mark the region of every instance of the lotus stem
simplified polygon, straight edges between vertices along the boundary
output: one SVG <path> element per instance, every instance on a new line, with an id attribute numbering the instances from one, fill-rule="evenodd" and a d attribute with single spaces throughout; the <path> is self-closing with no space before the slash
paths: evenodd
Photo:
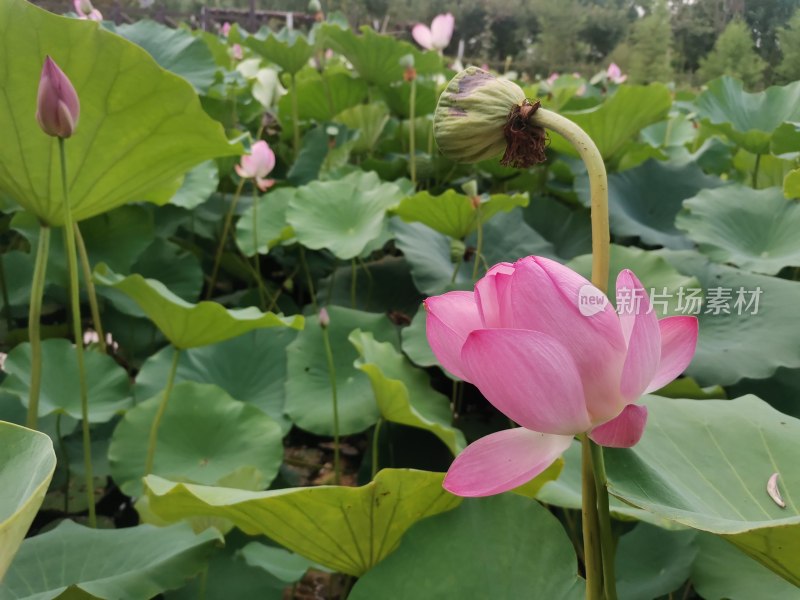
<path id="1" fill-rule="evenodd" d="M 473 268 L 472 277 L 473 280 L 477 280 L 483 249 L 483 231 L 480 204 L 478 203 L 475 209 L 475 216 L 477 224 L 477 245 Z"/>
<path id="2" fill-rule="evenodd" d="M 85 244 L 81 234 L 78 223 L 74 223 L 74 233 L 87 291 L 94 329 L 98 335 L 100 348 L 104 355 L 108 353 L 106 340 L 101 320 L 98 301 L 95 287 L 92 276 L 92 272 Z"/>
<path id="3" fill-rule="evenodd" d="M 351 261 L 351 277 L 350 294 L 350 298 L 351 308 L 356 309 L 357 280 L 358 273 L 356 261 L 354 257 Z"/>
<path id="4" fill-rule="evenodd" d="M 4 261 L 4 256 L 0 253 L 0 288 L 2 291 L 2 297 L 4 305 L 3 311 L 7 326 L 7 330 L 10 331 L 13 329 L 13 322 L 10 303 L 10 299 L 8 291 L 8 285 L 5 274 Z"/>
<path id="5" fill-rule="evenodd" d="M 165 389 L 162 396 L 160 403 L 150 429 L 147 450 L 144 475 L 151 474 L 154 462 L 158 437 L 158 432 L 170 398 L 173 389 L 180 357 L 180 348 L 174 347 L 173 357 Z"/>
<path id="6" fill-rule="evenodd" d="M 329 330 L 328 326 L 322 326 L 322 331 L 323 343 L 325 351 L 331 387 L 333 416 L 334 454 L 334 481 L 337 486 L 341 483 L 340 447 L 338 400 L 335 368 L 333 354 L 330 342 Z"/>
<path id="7" fill-rule="evenodd" d="M 415 146 L 415 139 L 416 135 L 415 124 L 416 83 L 416 77 L 412 77 L 410 84 L 409 109 L 409 166 L 411 178 L 414 188 L 416 188 L 417 180 Z"/>
<path id="8" fill-rule="evenodd" d="M 584 548 L 587 585 L 587 599 L 616 600 L 614 561 L 614 542 L 611 530 L 608 493 L 602 448 L 590 440 L 587 435 L 582 435 L 582 479 Z M 603 293 L 607 293 L 610 264 L 610 240 L 607 175 L 602 156 L 593 140 L 575 123 L 551 111 L 540 108 L 532 114 L 531 121 L 537 125 L 550 129 L 560 134 L 573 145 L 584 162 L 589 176 L 591 199 L 592 255 L 592 284 Z"/>
<path id="9" fill-rule="evenodd" d="M 754 189 L 758 189 L 758 178 L 760 167 L 761 157 L 761 153 L 756 154 L 754 168 L 752 178 L 752 186 Z"/>
<path id="10" fill-rule="evenodd" d="M 265 291 L 265 287 L 261 273 L 260 259 L 258 239 L 258 211 L 259 197 L 257 191 L 257 187 L 253 185 L 253 195 L 252 199 L 253 207 L 253 235 L 254 255 L 253 259 L 254 275 L 256 279 L 256 284 L 258 288 L 260 307 L 263 311 L 267 305 Z"/>
<path id="11" fill-rule="evenodd" d="M 41 224 L 31 289 L 31 297 L 29 311 L 28 327 L 31 350 L 31 377 L 27 419 L 26 424 L 29 429 L 37 429 L 39 400 L 40 396 L 42 367 L 41 316 L 51 233 L 51 227 Z"/>
<path id="12" fill-rule="evenodd" d="M 211 276 L 206 294 L 206 299 L 209 300 L 213 294 L 221 262 L 221 259 L 235 212 L 244 185 L 245 179 L 241 178 L 236 190 L 235 194 L 225 218 L 220 240 L 215 255 L 214 263 Z"/>
<path id="13" fill-rule="evenodd" d="M 376 424 L 373 432 L 372 447 L 372 466 L 371 475 L 373 480 L 375 479 L 379 466 L 379 436 L 383 422 L 383 418 L 379 418 Z"/>
<path id="14" fill-rule="evenodd" d="M 62 182 L 64 202 L 64 236 L 67 250 L 68 266 L 70 282 L 70 300 L 72 319 L 73 335 L 75 344 L 80 392 L 82 435 L 88 509 L 88 520 L 90 527 L 96 528 L 96 518 L 94 492 L 94 482 L 91 453 L 91 438 L 88 405 L 88 389 L 84 359 L 83 339 L 80 310 L 79 275 L 77 254 L 73 223 L 68 195 L 67 174 L 67 169 L 64 138 L 59 137 L 59 144 Z"/>
<path id="15" fill-rule="evenodd" d="M 316 313 L 318 310 L 314 285 L 306 258 L 305 253 L 305 249 L 301 244 L 299 247 L 299 255 L 301 264 L 304 271 L 311 303 L 314 310 Z"/>
<path id="16" fill-rule="evenodd" d="M 293 132 L 293 152 L 294 158 L 296 161 L 299 155 L 301 142 L 300 133 L 299 116 L 298 97 L 298 93 L 296 85 L 296 77 L 295 73 L 291 73 L 291 108 Z"/>

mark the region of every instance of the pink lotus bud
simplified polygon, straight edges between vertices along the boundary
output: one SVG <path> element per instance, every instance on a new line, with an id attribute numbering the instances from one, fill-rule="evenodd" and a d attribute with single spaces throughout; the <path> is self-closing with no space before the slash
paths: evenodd
<path id="1" fill-rule="evenodd" d="M 228 22 L 224 22 L 221 28 L 221 35 L 226 37 L 229 35 L 232 25 Z"/>
<path id="2" fill-rule="evenodd" d="M 86 19 L 96 21 L 102 21 L 103 19 L 102 15 L 99 10 L 94 8 L 90 0 L 74 0 L 74 8 L 80 19 Z"/>
<path id="3" fill-rule="evenodd" d="M 67 138 L 73 135 L 79 119 L 80 105 L 77 94 L 70 80 L 48 55 L 43 66 L 38 90 L 36 118 L 40 126 L 45 133 L 54 137 Z"/>
<path id="4" fill-rule="evenodd" d="M 274 184 L 274 180 L 266 179 L 266 176 L 275 168 L 276 160 L 274 153 L 269 146 L 266 141 L 261 140 L 256 142 L 252 145 L 250 154 L 242 157 L 239 165 L 235 165 L 235 170 L 238 175 L 243 178 L 254 178 L 260 191 L 265 191 Z"/>
<path id="5" fill-rule="evenodd" d="M 329 327 L 330 323 L 330 318 L 327 309 L 323 307 L 319 313 L 319 321 L 320 327 L 325 329 Z"/>
<path id="6" fill-rule="evenodd" d="M 548 78 L 547 77 L 546 82 L 548 86 L 552 86 L 555 82 L 560 76 L 561 75 L 557 72 L 552 72 Z"/>
<path id="7" fill-rule="evenodd" d="M 606 74 L 608 80 L 616 84 L 620 84 L 626 81 L 628 75 L 623 75 L 619 66 L 614 63 L 611 63 L 608 68 Z"/>
<path id="8" fill-rule="evenodd" d="M 243 60 L 243 50 L 241 44 L 233 44 L 230 49 L 230 53 L 233 59 L 239 61 Z"/>

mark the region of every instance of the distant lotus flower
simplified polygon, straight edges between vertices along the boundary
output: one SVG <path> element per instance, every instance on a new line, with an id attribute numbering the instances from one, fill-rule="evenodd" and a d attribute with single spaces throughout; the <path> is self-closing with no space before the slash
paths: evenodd
<path id="1" fill-rule="evenodd" d="M 614 63 L 611 63 L 608 68 L 606 74 L 607 79 L 611 82 L 616 84 L 620 84 L 626 81 L 628 75 L 623 75 L 619 66 Z"/>
<path id="2" fill-rule="evenodd" d="M 256 184 L 261 191 L 265 191 L 274 184 L 274 180 L 265 178 L 274 169 L 276 162 L 274 152 L 264 140 L 255 142 L 252 146 L 250 154 L 242 156 L 240 164 L 235 166 L 236 173 L 243 178 L 255 178 Z"/>
<path id="3" fill-rule="evenodd" d="M 634 403 L 644 394 L 659 389 L 677 377 L 687 367 L 695 351 L 698 327 L 696 317 L 680 316 L 658 320 L 649 303 L 643 286 L 630 270 L 620 272 L 616 290 L 638 300 L 625 306 L 639 309 L 615 311 L 604 295 L 583 277 L 553 260 L 533 256 L 511 263 L 497 264 L 476 284 L 474 292 L 456 291 L 426 299 L 428 342 L 439 361 L 449 372 L 475 385 L 492 405 L 521 426 L 488 435 L 471 444 L 454 460 L 444 481 L 444 488 L 459 496 L 485 496 L 504 492 L 529 481 L 544 470 L 569 447 L 575 435 L 587 432 L 594 441 L 604 446 L 629 447 L 639 442 L 647 419 L 647 408 Z"/>
<path id="4" fill-rule="evenodd" d="M 237 43 L 232 45 L 230 49 L 230 53 L 233 59 L 239 61 L 243 59 L 243 50 L 241 45 Z"/>
<path id="5" fill-rule="evenodd" d="M 70 80 L 49 56 L 47 56 L 42 69 L 37 97 L 37 105 L 36 118 L 41 128 L 46 134 L 56 137 L 67 138 L 73 135 L 78 122 L 80 111 L 80 103 L 76 92 Z"/>
<path id="6" fill-rule="evenodd" d="M 412 36 L 417 43 L 422 47 L 428 50 L 436 50 L 441 51 L 447 47 L 451 40 L 454 28 L 454 18 L 452 14 L 449 13 L 435 16 L 429 29 L 425 24 L 418 24 L 413 27 L 412 32 Z"/>
<path id="7" fill-rule="evenodd" d="M 94 8 L 90 0 L 74 0 L 74 8 L 80 19 L 86 19 L 96 21 L 102 21 L 103 17 L 99 10 Z"/>
<path id="8" fill-rule="evenodd" d="M 222 26 L 220 31 L 222 36 L 227 37 L 229 34 L 232 27 L 230 22 L 224 22 Z"/>
<path id="9" fill-rule="evenodd" d="M 552 72 L 546 80 L 546 82 L 548 86 L 552 86 L 560 76 L 561 75 L 557 72 Z"/>

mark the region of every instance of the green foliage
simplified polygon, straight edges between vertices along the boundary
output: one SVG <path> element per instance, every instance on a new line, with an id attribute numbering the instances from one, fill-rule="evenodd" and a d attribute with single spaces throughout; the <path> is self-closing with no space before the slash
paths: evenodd
<path id="1" fill-rule="evenodd" d="M 777 34 L 779 44 L 783 58 L 776 69 L 777 74 L 787 81 L 792 81 L 800 79 L 800 8 L 793 15 L 791 19 L 784 27 L 779 30 Z"/>
<path id="2" fill-rule="evenodd" d="M 630 36 L 629 76 L 632 83 L 668 82 L 672 80 L 673 74 L 671 63 L 671 56 L 672 34 L 670 25 L 668 8 L 664 2 L 658 2 L 655 10 L 649 15 L 634 24 Z"/>
<path id="3" fill-rule="evenodd" d="M 726 28 L 717 40 L 711 52 L 701 61 L 698 76 L 703 81 L 707 81 L 723 75 L 728 75 L 741 79 L 749 88 L 759 88 L 762 84 L 767 63 L 756 53 L 750 29 L 744 21 L 734 20 Z"/>

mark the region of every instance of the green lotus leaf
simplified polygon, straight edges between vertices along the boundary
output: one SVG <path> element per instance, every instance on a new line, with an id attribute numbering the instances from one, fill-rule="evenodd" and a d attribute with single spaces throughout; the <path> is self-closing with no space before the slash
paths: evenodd
<path id="1" fill-rule="evenodd" d="M 58 155 L 58 141 L 42 133 L 35 118 L 38 83 L 44 55 L 50 55 L 71 80 L 81 101 L 81 113 L 76 133 L 66 143 L 67 180 L 73 216 L 76 222 L 107 211 L 122 204 L 145 199 L 149 192 L 171 183 L 196 164 L 213 157 L 242 154 L 241 145 L 228 143 L 221 126 L 204 113 L 191 84 L 158 66 L 145 50 L 90 21 L 56 16 L 22 0 L 10 0 L 0 5 L 0 22 L 5 49 L 0 60 L 0 86 L 6 91 L 0 103 L 0 130 L 6 132 L 4 144 L 0 145 L 0 189 L 49 225 L 62 225 L 63 196 Z"/>
<path id="2" fill-rule="evenodd" d="M 795 199 L 800 198 L 800 169 L 794 169 L 785 176 L 783 183 L 783 193 L 786 198 Z"/>
<path id="3" fill-rule="evenodd" d="M 494 194 L 480 199 L 480 213 L 473 204 L 472 199 L 453 190 L 448 190 L 438 196 L 434 196 L 424 190 L 402 200 L 400 205 L 392 212 L 407 222 L 420 222 L 437 231 L 455 239 L 462 239 L 476 230 L 479 221 L 484 224 L 499 212 L 508 212 L 517 207 L 524 207 L 528 205 L 528 194 Z"/>
<path id="4" fill-rule="evenodd" d="M 279 424 L 285 434 L 292 426 L 284 412 L 285 386 L 287 379 L 287 365 L 286 346 L 297 336 L 295 331 L 283 328 L 256 329 L 230 340 L 206 346 L 185 350 L 180 354 L 175 382 L 190 381 L 219 386 L 233 398 L 257 407 Z M 143 401 L 156 395 L 164 388 L 170 368 L 173 350 L 166 347 L 146 360 L 137 374 L 134 395 L 136 401 Z"/>
<path id="5" fill-rule="evenodd" d="M 7 571 L 43 501 L 56 467 L 56 457 L 50 437 L 44 434 L 16 425 L 0 421 L 0 504 L 0 582 L 2 582 Z M 2 584 L 0 583 L 0 598 L 3 598 Z"/>
<path id="6" fill-rule="evenodd" d="M 670 92 L 664 84 L 654 83 L 647 86 L 628 85 L 622 86 L 609 98 L 597 107 L 577 112 L 564 112 L 563 115 L 573 121 L 586 131 L 594 141 L 606 161 L 617 160 L 634 141 L 638 133 L 644 128 L 665 118 L 672 103 Z M 577 156 L 577 152 L 561 135 L 551 134 L 551 148 L 567 154 Z"/>
<path id="7" fill-rule="evenodd" d="M 402 80 L 405 68 L 400 62 L 403 57 L 410 54 L 414 57 L 414 67 L 418 74 L 431 74 L 441 71 L 442 59 L 436 52 L 421 52 L 409 43 L 395 39 L 390 36 L 382 35 L 367 26 L 362 27 L 360 35 L 349 29 L 343 29 L 337 25 L 326 23 L 319 29 L 319 35 L 324 45 L 345 56 L 361 77 L 369 83 L 384 87 Z"/>
<path id="8" fill-rule="evenodd" d="M 385 420 L 413 427 L 424 429 L 435 435 L 456 455 L 467 446 L 461 431 L 451 425 L 452 417 L 448 398 L 431 388 L 428 376 L 421 370 L 414 367 L 389 342 L 377 342 L 372 334 L 354 330 L 348 338 L 361 356 L 354 364 L 369 377 L 381 417 Z"/>
<path id="9" fill-rule="evenodd" d="M 714 80 L 707 84 L 707 89 L 698 96 L 695 102 L 699 116 L 704 119 L 708 126 L 722 133 L 738 145 L 755 154 L 766 154 L 770 152 L 770 142 L 773 134 L 784 121 L 800 121 L 800 82 L 795 82 L 782 87 L 774 86 L 758 93 L 748 93 L 744 91 L 742 81 L 726 76 Z"/>
<path id="10" fill-rule="evenodd" d="M 283 70 L 292 75 L 295 74 L 307 65 L 314 52 L 314 43 L 301 33 L 295 30 L 285 28 L 276 33 L 271 32 L 263 39 L 256 35 L 247 37 L 243 43 L 267 60 L 278 65 Z"/>
<path id="11" fill-rule="evenodd" d="M 404 533 L 417 521 L 453 508 L 461 502 L 460 498 L 451 495 L 442 488 L 443 474 L 403 469 L 384 469 L 379 472 L 371 483 L 360 487 L 330 486 L 285 489 L 259 492 L 177 483 L 151 475 L 145 479 L 145 489 L 153 510 L 166 519 L 174 520 L 193 515 L 204 515 L 228 518 L 246 533 L 266 535 L 290 550 L 336 571 L 360 577 L 396 549 Z"/>
<path id="12" fill-rule="evenodd" d="M 379 237 L 386 228 L 385 218 L 387 210 L 397 205 L 405 194 L 400 187 L 394 184 L 381 182 L 376 174 L 357 171 L 338 181 L 315 181 L 299 189 L 289 202 L 286 214 L 287 221 L 293 228 L 298 241 L 308 248 L 317 249 L 327 248 L 340 259 L 347 260 L 360 256 L 371 242 Z"/>
<path id="13" fill-rule="evenodd" d="M 196 166 L 186 174 L 181 186 L 170 200 L 170 204 L 189 210 L 193 209 L 206 201 L 217 189 L 219 182 L 219 172 L 215 161 L 206 161 Z"/>
<path id="14" fill-rule="evenodd" d="M 235 400 L 215 385 L 186 381 L 175 384 L 159 429 L 152 473 L 176 480 L 212 485 L 233 477 L 240 471 L 248 469 L 259 475 L 249 482 L 248 489 L 264 489 L 276 476 L 283 458 L 282 433 L 278 424 L 256 407 Z M 162 393 L 139 404 L 127 412 L 114 431 L 108 453 L 112 474 L 115 481 L 128 496 L 141 496 L 141 479 L 145 474 L 145 461 L 150 428 L 162 399 Z"/>
<path id="15" fill-rule="evenodd" d="M 649 412 L 648 423 L 641 441 L 631 449 L 606 449 L 606 462 L 610 493 L 626 503 L 682 525 L 720 536 L 795 585 L 800 585 L 800 480 L 800 473 L 795 469 L 800 421 L 777 411 L 755 396 L 747 396 L 734 400 L 667 400 L 652 396 L 644 402 Z M 774 473 L 779 473 L 778 485 L 785 507 L 780 506 L 767 490 L 767 482 Z"/>
<path id="16" fill-rule="evenodd" d="M 292 238 L 294 234 L 292 227 L 287 223 L 286 212 L 290 201 L 297 193 L 296 188 L 279 188 L 262 196 L 244 211 L 237 222 L 235 237 L 237 245 L 246 256 L 252 256 L 257 253 L 266 254 L 277 245 Z"/>
<path id="17" fill-rule="evenodd" d="M 683 201 L 706 189 L 715 188 L 722 185 L 722 181 L 704 174 L 702 169 L 694 163 L 679 164 L 650 160 L 640 166 L 609 176 L 609 209 L 612 232 L 618 236 L 640 238 L 645 244 L 678 249 L 692 247 L 692 242 L 675 226 L 675 220 L 682 207 Z M 576 182 L 576 190 L 584 204 L 588 206 L 590 197 L 588 177 L 581 177 Z"/>
<path id="18" fill-rule="evenodd" d="M 488 498 L 466 499 L 456 509 L 418 523 L 405 536 L 399 549 L 358 581 L 350 596 L 351 600 L 370 600 L 381 597 L 389 589 L 393 600 L 417 600 L 421 598 L 457 598 L 467 600 L 480 600 L 490 598 L 538 598 L 579 600 L 585 596 L 585 582 L 576 573 L 576 560 L 574 550 L 560 522 L 537 502 L 508 494 Z"/>
<path id="19" fill-rule="evenodd" d="M 327 307 L 330 319 L 329 333 L 337 385 L 339 428 L 343 436 L 363 431 L 376 423 L 380 415 L 368 377 L 353 365 L 359 354 L 348 341 L 348 336 L 355 328 L 372 332 L 378 341 L 393 341 L 397 339 L 395 326 L 383 314 L 369 313 L 332 305 Z M 322 333 L 317 315 L 308 319 L 306 327 L 287 348 L 287 375 L 285 412 L 299 428 L 320 435 L 333 435 L 333 409 L 328 364 L 324 349 Z"/>
<path id="20" fill-rule="evenodd" d="M 686 231 L 690 238 L 700 245 L 700 250 L 716 262 L 736 265 L 745 270 L 774 275 L 787 266 L 800 266 L 800 241 L 796 234 L 800 224 L 800 205 L 793 201 L 786 200 L 781 189 L 773 188 L 758 190 L 739 185 L 704 190 L 684 202 L 685 211 L 678 215 L 676 225 Z"/>
<path id="21" fill-rule="evenodd" d="M 298 80 L 278 102 L 278 106 L 281 122 L 291 121 L 293 96 L 297 94 L 298 116 L 300 120 L 313 120 L 321 122 L 329 121 L 342 111 L 362 103 L 366 97 L 367 87 L 364 81 L 344 73 L 336 73 L 328 74 L 324 73 L 320 75 Z"/>
<path id="22" fill-rule="evenodd" d="M 115 28 L 116 33 L 146 50 L 162 68 L 172 72 L 189 81 L 198 93 L 206 93 L 213 83 L 217 67 L 209 47 L 201 40 L 193 36 L 189 30 L 181 28 L 175 29 L 147 19 L 131 24 L 123 24 Z"/>
<path id="23" fill-rule="evenodd" d="M 79 371 L 75 349 L 70 341 L 63 339 L 49 339 L 42 342 L 42 366 L 41 387 L 38 414 L 42 417 L 55 413 L 68 415 L 76 419 L 81 419 Z M 95 423 L 106 422 L 125 410 L 131 403 L 129 378 L 126 371 L 109 356 L 98 352 L 85 352 L 84 359 L 88 390 L 88 411 L 89 421 Z M 31 353 L 30 344 L 26 342 L 18 345 L 9 352 L 3 368 L 7 376 L 0 386 L 0 390 L 13 394 L 27 407 L 30 393 L 31 369 Z"/>
<path id="24" fill-rule="evenodd" d="M 152 320 L 175 347 L 183 349 L 213 344 L 235 337 L 254 329 L 269 327 L 290 327 L 301 330 L 304 321 L 302 316 L 284 317 L 271 312 L 263 313 L 254 307 L 243 309 L 227 309 L 215 302 L 206 301 L 195 304 L 187 302 L 174 294 L 158 281 L 145 278 L 137 274 L 125 276 L 114 273 L 103 263 L 94 269 L 94 279 L 96 283 L 114 288 L 124 293 L 135 301 L 146 315 Z"/>
<path id="25" fill-rule="evenodd" d="M 196 535 L 187 523 L 162 528 L 145 525 L 114 530 L 92 529 L 65 520 L 55 529 L 26 540 L 0 588 L 0 600 L 33 600 L 113 598 L 117 600 L 138 600 L 155 597 L 167 590 L 181 587 L 188 579 L 201 571 L 214 548 L 223 541 L 222 536 L 213 528 Z"/>
<path id="26" fill-rule="evenodd" d="M 344 110 L 334 117 L 333 121 L 346 125 L 349 129 L 358 131 L 358 135 L 352 148 L 352 153 L 359 154 L 370 153 L 375 147 L 390 117 L 388 108 L 383 103 L 375 102 L 370 104 L 360 104 Z"/>

